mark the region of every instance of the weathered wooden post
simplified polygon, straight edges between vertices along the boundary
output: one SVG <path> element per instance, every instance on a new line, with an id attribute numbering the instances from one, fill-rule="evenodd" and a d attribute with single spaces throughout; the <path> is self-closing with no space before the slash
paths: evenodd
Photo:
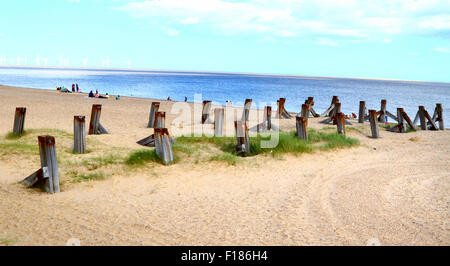
<path id="1" fill-rule="evenodd" d="M 85 116 L 74 116 L 74 145 L 73 150 L 75 153 L 84 154 L 86 151 L 86 137 L 85 120 Z"/>
<path id="2" fill-rule="evenodd" d="M 340 134 L 346 134 L 345 127 L 345 118 L 343 113 L 339 112 L 336 114 L 336 118 L 337 132 Z"/>
<path id="3" fill-rule="evenodd" d="M 92 107 L 90 124 L 89 129 L 89 135 L 95 135 L 104 134 L 108 134 L 108 131 L 101 125 L 100 120 L 102 105 L 94 104 Z"/>
<path id="4" fill-rule="evenodd" d="M 416 127 L 415 126 L 408 115 L 404 110 L 402 113 L 403 118 L 408 124 L 412 129 L 416 130 Z"/>
<path id="5" fill-rule="evenodd" d="M 40 154 L 41 168 L 20 182 L 28 187 L 36 186 L 41 183 L 44 183 L 46 192 L 51 193 L 60 193 L 59 173 L 57 157 L 56 155 L 55 138 L 51 136 L 39 136 L 38 139 L 39 150 Z"/>
<path id="6" fill-rule="evenodd" d="M 166 165 L 170 164 L 173 160 L 172 145 L 170 140 L 169 133 L 167 128 L 155 128 L 155 148 L 157 156 L 161 159 L 162 162 Z"/>
<path id="7" fill-rule="evenodd" d="M 323 113 L 322 112 L 322 116 L 332 116 L 331 111 L 332 113 L 335 109 L 335 107 L 337 102 L 338 104 L 339 100 L 338 96 L 333 96 L 332 99 L 331 103 L 327 110 Z"/>
<path id="8" fill-rule="evenodd" d="M 309 109 L 311 113 L 313 116 L 314 117 L 320 117 L 320 115 L 316 113 L 316 112 L 313 107 L 314 105 L 314 97 L 308 97 L 308 98 L 305 102 L 309 107 Z"/>
<path id="9" fill-rule="evenodd" d="M 385 124 L 386 122 L 386 112 L 387 100 L 383 99 L 382 101 L 381 99 L 381 104 L 380 113 L 379 122 Z"/>
<path id="10" fill-rule="evenodd" d="M 424 106 L 419 106 L 418 116 L 420 120 L 420 126 L 422 130 L 427 130 L 427 126 L 425 118 L 425 110 Z"/>
<path id="11" fill-rule="evenodd" d="M 281 119 L 289 119 L 293 117 L 286 111 L 285 106 L 286 98 L 281 98 L 277 101 L 278 105 L 278 118 Z"/>
<path id="12" fill-rule="evenodd" d="M 377 117 L 377 111 L 375 110 L 369 110 L 369 119 L 371 127 L 372 137 L 373 138 L 379 138 L 379 131 Z"/>
<path id="13" fill-rule="evenodd" d="M 157 128 L 162 129 L 160 128 L 165 128 L 166 117 L 166 113 L 164 112 L 156 112 L 155 115 L 155 129 Z"/>
<path id="14" fill-rule="evenodd" d="M 307 125 L 308 123 L 308 121 L 310 109 L 309 105 L 305 104 L 303 104 L 302 107 L 301 116 L 305 118 L 306 120 Z"/>
<path id="15" fill-rule="evenodd" d="M 307 123 L 307 119 L 304 117 L 298 117 L 297 115 L 296 119 L 296 123 L 297 135 L 298 138 L 306 140 L 308 139 Z"/>
<path id="16" fill-rule="evenodd" d="M 235 129 L 237 141 L 237 145 L 236 150 L 237 154 L 246 154 L 250 153 L 250 143 L 249 139 L 247 123 L 244 121 L 235 121 Z"/>
<path id="17" fill-rule="evenodd" d="M 155 124 L 155 113 L 159 111 L 160 103 L 161 102 L 152 102 L 149 118 L 148 126 L 146 127 L 150 128 L 154 128 Z"/>
<path id="18" fill-rule="evenodd" d="M 204 124 L 209 120 L 211 109 L 212 102 L 210 101 L 203 101 L 202 116 L 202 124 Z"/>
<path id="19" fill-rule="evenodd" d="M 26 112 L 26 108 L 22 107 L 17 107 L 15 111 L 15 115 L 13 129 L 13 134 L 18 135 L 19 135 L 23 134 L 24 130 L 24 125 Z"/>
<path id="20" fill-rule="evenodd" d="M 433 130 L 439 130 L 438 126 L 436 125 L 434 121 L 426 110 L 424 112 L 425 117 L 428 121 L 430 125 L 430 129 Z"/>
<path id="21" fill-rule="evenodd" d="M 436 112 L 437 116 L 436 121 L 439 122 L 439 129 L 441 130 L 445 130 L 444 123 L 443 115 L 443 111 L 442 104 L 438 103 L 436 105 Z"/>
<path id="22" fill-rule="evenodd" d="M 214 110 L 214 136 L 218 137 L 222 137 L 223 135 L 223 130 L 224 112 L 224 108 L 217 108 L 215 109 Z"/>
<path id="23" fill-rule="evenodd" d="M 243 110 L 242 121 L 246 121 L 245 122 L 249 121 L 249 115 L 251 107 L 252 101 L 252 99 L 246 99 L 245 102 L 244 108 Z"/>
<path id="24" fill-rule="evenodd" d="M 265 106 L 264 110 L 264 114 L 263 123 L 264 123 L 267 130 L 271 130 L 272 128 L 271 115 L 272 117 L 272 107 L 270 106 Z"/>
<path id="25" fill-rule="evenodd" d="M 398 122 L 397 126 L 399 134 L 400 133 L 405 133 L 406 131 L 404 123 L 404 115 L 403 117 L 404 109 L 402 108 L 397 108 L 397 114 Z"/>
<path id="26" fill-rule="evenodd" d="M 364 123 L 365 117 L 365 112 L 366 110 L 365 103 L 366 105 L 365 101 L 360 101 L 359 110 L 358 123 Z"/>

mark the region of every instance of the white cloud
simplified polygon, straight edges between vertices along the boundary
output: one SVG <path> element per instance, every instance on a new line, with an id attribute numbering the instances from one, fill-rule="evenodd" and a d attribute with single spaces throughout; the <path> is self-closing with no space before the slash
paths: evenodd
<path id="1" fill-rule="evenodd" d="M 181 23 L 184 24 L 195 24 L 199 23 L 199 18 L 195 17 L 189 17 L 187 18 L 182 20 Z"/>
<path id="2" fill-rule="evenodd" d="M 316 44 L 321 45 L 330 46 L 335 47 L 339 45 L 337 42 L 326 39 L 321 39 L 317 42 L 316 43 Z"/>
<path id="3" fill-rule="evenodd" d="M 431 49 L 436 52 L 449 54 L 450 53 L 450 49 L 448 48 L 441 47 L 438 47 Z"/>
<path id="4" fill-rule="evenodd" d="M 169 20 L 183 24 L 195 24 L 195 27 L 205 27 L 216 33 L 225 34 L 260 34 L 283 37 L 306 36 L 328 37 L 332 36 L 351 39 L 389 39 L 392 35 L 405 34 L 435 34 L 450 35 L 450 5 L 448 0 L 375 0 L 360 1 L 356 0 L 249 0 L 242 2 L 219 0 L 149 0 L 145 1 L 136 1 L 125 4 L 116 9 L 126 12 L 132 17 L 149 20 L 153 23 Z"/>

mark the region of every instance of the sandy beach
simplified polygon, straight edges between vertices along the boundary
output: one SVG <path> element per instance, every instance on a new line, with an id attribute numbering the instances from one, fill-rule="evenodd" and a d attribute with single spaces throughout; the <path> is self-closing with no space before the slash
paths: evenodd
<path id="1" fill-rule="evenodd" d="M 71 182 L 67 177 L 68 169 L 61 167 L 62 193 L 51 195 L 22 186 L 19 182 L 39 168 L 39 156 L 11 155 L 0 154 L 0 245 L 7 243 L 15 245 L 65 245 L 70 238 L 78 238 L 82 245 L 366 245 L 367 240 L 375 238 L 383 245 L 450 245 L 450 131 L 419 131 L 401 134 L 381 130 L 381 139 L 369 138 L 369 124 L 360 125 L 352 119 L 355 130 L 348 130 L 347 135 L 360 141 L 359 147 L 303 154 L 299 156 L 287 155 L 277 158 L 261 155 L 243 158 L 234 166 L 218 161 L 181 160 L 169 167 L 154 163 L 132 171 L 122 168 L 103 180 L 83 182 Z M 152 129 L 146 128 L 152 99 L 122 97 L 119 101 L 87 98 L 85 94 L 63 94 L 53 91 L 0 86 L 0 134 L 2 138 L 12 130 L 15 107 L 27 107 L 25 129 L 37 129 L 41 133 L 57 129 L 73 134 L 73 115 L 85 115 L 88 122 L 92 104 L 103 104 L 101 122 L 112 134 L 88 137 L 91 153 L 87 156 L 101 156 L 95 147 L 106 147 L 112 152 L 124 155 L 132 151 L 146 149 L 135 142 L 153 133 Z M 57 152 L 70 149 L 71 137 L 67 136 L 56 140 Z M 168 111 L 167 124 L 175 120 L 177 115 L 169 114 L 174 102 L 161 101 L 161 111 Z M 280 128 L 285 131 L 295 129 L 295 119 L 280 121 Z M 182 127 L 169 127 L 170 133 L 176 137 L 192 124 Z M 319 123 L 324 118 L 310 118 L 312 128 L 320 129 L 327 126 Z M 79 162 L 83 154 L 59 159 Z"/>

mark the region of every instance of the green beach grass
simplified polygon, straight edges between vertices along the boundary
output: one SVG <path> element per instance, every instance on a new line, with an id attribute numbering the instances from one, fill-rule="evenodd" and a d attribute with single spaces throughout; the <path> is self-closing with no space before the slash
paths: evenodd
<path id="1" fill-rule="evenodd" d="M 40 160 L 37 142 L 37 137 L 41 135 L 53 135 L 56 139 L 58 163 L 59 164 L 61 185 L 102 180 L 106 179 L 118 174 L 132 173 L 139 168 L 163 165 L 154 148 L 148 148 L 136 149 L 111 146 L 94 139 L 88 138 L 86 143 L 91 153 L 83 154 L 77 154 L 72 152 L 73 135 L 65 131 L 52 129 L 30 129 L 20 136 L 8 134 L 0 138 L 0 160 L 7 160 L 30 163 L 38 165 Z M 250 144 L 251 152 L 243 157 L 249 157 L 261 155 L 279 157 L 285 154 L 297 155 L 306 153 L 351 147 L 359 145 L 359 141 L 336 133 L 330 129 L 325 128 L 320 130 L 310 129 L 308 141 L 297 138 L 294 132 L 280 132 L 278 145 L 270 149 L 261 148 L 261 142 L 266 141 L 270 138 L 259 135 L 250 138 Z M 235 153 L 236 137 L 181 136 L 176 139 L 176 143 L 172 146 L 174 158 L 173 164 L 181 163 L 188 164 L 197 164 L 203 162 L 221 162 L 233 167 L 245 159 Z"/>

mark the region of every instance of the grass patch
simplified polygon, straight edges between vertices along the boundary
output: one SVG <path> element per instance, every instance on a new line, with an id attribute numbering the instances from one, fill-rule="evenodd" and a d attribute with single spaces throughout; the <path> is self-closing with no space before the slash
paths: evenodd
<path id="1" fill-rule="evenodd" d="M 4 238 L 0 238 L 0 245 L 6 246 L 10 246 L 14 245 L 17 241 L 12 239 Z"/>
<path id="2" fill-rule="evenodd" d="M 86 174 L 82 173 L 72 172 L 72 182 L 74 183 L 78 183 L 86 181 L 94 181 L 107 179 L 110 175 L 103 172 L 98 172 Z"/>
<path id="3" fill-rule="evenodd" d="M 210 157 L 209 161 L 220 161 L 228 163 L 228 165 L 233 165 L 234 167 L 237 163 L 239 159 L 239 157 L 233 154 L 229 154 L 228 153 L 224 154 L 217 154 Z"/>
<path id="4" fill-rule="evenodd" d="M 123 160 L 120 156 L 112 154 L 110 154 L 106 156 L 101 156 L 84 159 L 81 161 L 81 165 L 85 166 L 88 170 L 96 170 L 96 169 L 110 165 L 117 164 L 121 163 Z"/>
<path id="5" fill-rule="evenodd" d="M 315 129 L 309 129 L 309 140 L 307 141 L 297 138 L 295 131 L 289 132 L 280 132 L 279 135 L 278 145 L 275 147 L 270 149 L 261 147 L 261 142 L 270 140 L 271 136 L 265 137 L 258 135 L 255 137 L 250 137 L 250 148 L 251 152 L 246 156 L 252 156 L 260 154 L 270 154 L 274 156 L 288 153 L 296 155 L 303 153 L 309 153 L 313 152 L 317 149 L 326 150 L 338 148 L 350 147 L 359 145 L 359 141 L 334 132 L 333 133 L 313 130 Z M 234 152 L 236 141 L 235 137 L 219 137 L 197 136 L 188 137 L 184 136 L 176 139 L 176 142 L 180 144 L 191 145 L 196 145 L 204 143 L 210 143 L 215 145 L 228 154 L 235 157 Z M 233 165 L 233 157 L 223 157 L 225 156 L 220 154 L 218 155 L 213 155 L 209 160 L 224 161 L 230 161 Z"/>
<path id="6" fill-rule="evenodd" d="M 157 156 L 156 152 L 157 151 L 153 149 L 151 150 L 141 150 L 133 152 L 126 158 L 125 163 L 130 166 L 143 166 L 148 163 L 150 162 L 154 162 L 161 163 L 161 159 Z"/>

